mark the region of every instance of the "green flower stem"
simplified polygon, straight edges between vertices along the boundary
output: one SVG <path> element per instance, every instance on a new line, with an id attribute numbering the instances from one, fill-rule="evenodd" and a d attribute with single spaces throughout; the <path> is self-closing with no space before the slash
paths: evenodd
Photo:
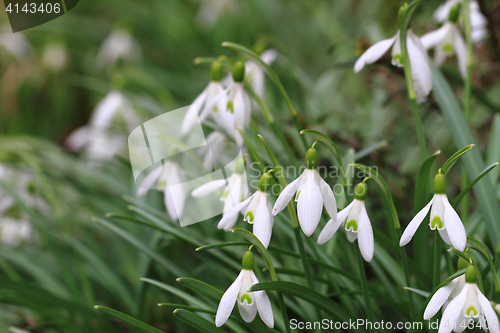
<path id="1" fill-rule="evenodd" d="M 440 237 L 437 231 L 436 230 L 435 235 L 433 247 L 433 257 L 433 288 L 434 288 L 439 285 L 440 276 L 441 270 L 441 242 Z"/>
<path id="2" fill-rule="evenodd" d="M 467 47 L 467 71 L 464 86 L 464 111 L 466 119 L 468 120 L 470 116 L 470 106 L 472 83 L 472 76 L 473 54 L 473 48 L 471 34 L 470 12 L 469 7 L 469 0 L 464 0 L 462 6 L 462 19 Z"/>
<path id="3" fill-rule="evenodd" d="M 302 131 L 302 126 L 298 118 L 297 113 L 293 106 L 291 101 L 282 84 L 275 72 L 268 65 L 264 63 L 256 53 L 249 49 L 245 47 L 235 43 L 229 42 L 223 42 L 221 46 L 230 48 L 244 54 L 261 65 L 269 76 L 278 89 L 279 92 L 284 100 L 298 132 Z M 302 135 L 301 140 L 306 151 L 309 148 L 305 139 Z"/>
<path id="4" fill-rule="evenodd" d="M 407 259 L 406 254 L 404 247 L 400 247 L 400 253 L 403 263 L 404 270 L 405 274 L 405 280 L 407 285 L 411 287 L 410 280 L 410 273 Z M 407 289 L 408 293 L 409 301 L 409 307 L 410 319 L 413 323 L 414 319 L 413 300 L 413 293 Z M 402 234 L 400 226 L 396 228 L 397 233 L 398 237 L 398 240 L 401 239 Z"/>
<path id="5" fill-rule="evenodd" d="M 371 312 L 370 300 L 369 293 L 368 284 L 364 267 L 364 263 L 363 259 L 359 250 L 355 248 L 354 251 L 356 253 L 356 257 L 359 269 L 359 273 L 362 290 L 364 299 L 366 315 L 367 321 L 370 321 L 372 317 Z"/>

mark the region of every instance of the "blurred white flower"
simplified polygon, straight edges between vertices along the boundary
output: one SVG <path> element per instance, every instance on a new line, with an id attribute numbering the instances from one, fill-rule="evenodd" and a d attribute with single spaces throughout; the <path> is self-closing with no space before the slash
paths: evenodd
<path id="1" fill-rule="evenodd" d="M 471 28 L 472 29 L 471 34 L 472 41 L 475 43 L 481 42 L 487 35 L 487 20 L 481 12 L 478 2 L 475 0 L 469 0 L 469 9 Z M 433 16 L 435 21 L 442 23 L 446 22 L 448 19 L 450 11 L 453 7 L 462 2 L 462 0 L 448 0 L 437 8 Z"/>
<path id="2" fill-rule="evenodd" d="M 250 323 L 255 319 L 257 312 L 264 323 L 270 328 L 274 328 L 274 318 L 270 301 L 266 291 L 261 291 L 249 292 L 250 288 L 259 282 L 253 270 L 254 259 L 252 254 L 249 250 L 243 257 L 242 270 L 236 279 L 226 291 L 221 298 L 216 315 L 215 323 L 217 327 L 221 326 L 228 320 L 235 305 L 237 302 L 239 313 L 245 322 Z"/>
<path id="3" fill-rule="evenodd" d="M 233 227 L 237 220 L 238 214 L 242 207 L 239 205 L 245 198 L 248 192 L 248 186 L 247 184 L 243 159 L 237 162 L 234 173 L 227 179 L 221 179 L 208 182 L 197 188 L 190 194 L 194 197 L 197 198 L 206 196 L 225 186 L 225 188 L 220 197 L 220 201 L 224 202 L 222 218 L 218 225 L 218 228 L 227 231 Z M 241 207 L 238 209 L 232 210 L 233 207 Z"/>
<path id="4" fill-rule="evenodd" d="M 224 147 L 223 143 L 227 141 L 226 136 L 222 133 L 218 131 L 214 131 L 208 135 L 206 139 L 206 145 L 199 148 L 198 152 L 203 158 L 203 166 L 206 170 L 210 170 L 215 166 L 215 162 L 218 161 L 223 151 Z"/>
<path id="5" fill-rule="evenodd" d="M 425 101 L 432 88 L 432 73 L 428 61 L 427 52 L 418 37 L 409 29 L 407 33 L 407 49 L 410 62 L 416 97 L 418 103 Z M 356 62 L 354 68 L 354 72 L 357 73 L 363 69 L 366 64 L 370 64 L 378 60 L 392 47 L 392 64 L 399 67 L 403 67 L 403 61 L 401 53 L 400 32 L 398 31 L 394 37 L 380 41 L 366 50 Z"/>
<path id="6" fill-rule="evenodd" d="M 25 58 L 30 52 L 32 48 L 30 44 L 23 34 L 19 32 L 13 33 L 9 26 L 3 26 L 0 30 L 0 48 L 4 48 L 16 58 L 21 59 Z"/>
<path id="7" fill-rule="evenodd" d="M 262 98 L 264 96 L 265 88 L 265 71 L 263 67 L 254 60 L 248 60 L 245 65 L 245 76 L 248 81 L 252 86 L 257 95 Z M 278 51 L 271 49 L 263 51 L 260 57 L 265 64 L 270 65 L 276 60 L 278 56 Z"/>
<path id="8" fill-rule="evenodd" d="M 314 148 L 310 148 L 306 154 L 305 162 L 306 168 L 300 176 L 285 187 L 277 199 L 272 212 L 274 216 L 281 212 L 289 203 L 296 192 L 295 200 L 297 203 L 297 213 L 299 222 L 302 230 L 306 236 L 310 237 L 317 227 L 321 218 L 323 206 L 324 206 L 328 214 L 333 221 L 337 221 L 337 206 L 334 194 L 331 188 L 322 178 L 316 169 L 318 160 L 317 152 Z"/>
<path id="9" fill-rule="evenodd" d="M 322 244 L 329 240 L 335 233 L 341 225 L 344 225 L 348 239 L 351 243 L 358 239 L 358 245 L 361 253 L 365 261 L 369 262 L 372 260 L 374 252 L 374 240 L 372 227 L 366 210 L 365 201 L 367 193 L 367 185 L 364 183 L 360 183 L 356 188 L 355 199 L 345 208 L 337 214 L 337 220 L 330 219 L 320 234 L 318 240 L 318 244 Z"/>
<path id="10" fill-rule="evenodd" d="M 128 31 L 119 28 L 111 32 L 109 36 L 103 42 L 97 56 L 97 63 L 100 68 L 108 67 L 112 67 L 120 60 L 128 64 L 133 64 L 141 61 L 142 55 L 140 47 L 134 38 L 130 35 Z"/>
<path id="11" fill-rule="evenodd" d="M 21 242 L 25 242 L 30 240 L 32 233 L 32 229 L 31 225 L 29 221 L 24 219 L 15 219 L 8 217 L 0 217 L 0 239 L 2 243 L 8 246 L 13 247 L 18 246 Z"/>
<path id="12" fill-rule="evenodd" d="M 156 185 L 156 189 L 160 190 L 164 192 L 164 203 L 170 218 L 175 221 L 181 217 L 184 210 L 185 203 L 187 196 L 187 185 L 185 184 L 186 180 L 184 172 L 180 167 L 178 163 L 166 160 L 164 164 L 152 170 L 142 181 L 137 192 L 137 196 L 141 197 L 145 195 Z M 180 185 L 178 186 L 172 187 L 175 185 Z"/>
<path id="13" fill-rule="evenodd" d="M 238 128 L 244 129 L 249 126 L 251 117 L 251 101 L 250 97 L 244 88 L 244 84 L 241 82 L 237 82 L 233 81 L 231 85 L 227 89 L 227 107 L 222 110 L 220 120 L 221 124 L 225 129 L 229 135 L 233 137 L 238 145 L 242 146 L 244 142 Z"/>
<path id="14" fill-rule="evenodd" d="M 66 67 L 68 59 L 67 58 L 67 53 L 65 47 L 61 44 L 57 43 L 53 43 L 46 46 L 43 52 L 42 59 L 44 66 L 53 70 L 58 71 Z"/>
<path id="15" fill-rule="evenodd" d="M 446 56 L 456 54 L 460 72 L 463 78 L 466 78 L 467 66 L 467 47 L 464 39 L 457 24 L 451 22 L 447 22 L 440 28 L 426 34 L 421 37 L 421 42 L 426 49 L 435 48 L 435 63 L 440 66 L 444 63 Z"/>
<path id="16" fill-rule="evenodd" d="M 225 12 L 231 13 L 235 13 L 239 10 L 238 2 L 234 0 L 202 0 L 201 5 L 198 11 L 196 18 L 196 22 L 201 28 L 208 29 L 212 28 L 220 15 Z"/>
<path id="17" fill-rule="evenodd" d="M 88 125 L 76 129 L 66 140 L 66 145 L 69 149 L 77 151 L 83 149 L 90 160 L 101 161 L 110 159 L 126 147 L 126 136 L 114 127 L 118 123 L 124 123 L 127 131 L 131 131 L 139 125 L 139 119 L 132 104 L 125 95 L 117 91 L 111 91 L 105 98 L 98 103 L 92 114 Z"/>

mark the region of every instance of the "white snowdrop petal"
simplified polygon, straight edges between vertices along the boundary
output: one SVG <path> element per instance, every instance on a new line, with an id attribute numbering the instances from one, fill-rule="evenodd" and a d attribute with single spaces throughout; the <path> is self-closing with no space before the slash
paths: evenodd
<path id="1" fill-rule="evenodd" d="M 333 236 L 336 232 L 342 223 L 343 221 L 339 219 L 335 220 L 334 222 L 331 218 L 327 223 L 324 228 L 319 235 L 317 243 L 319 244 L 323 244 L 333 237 Z"/>
<path id="2" fill-rule="evenodd" d="M 215 323 L 217 327 L 222 326 L 227 320 L 231 314 L 233 308 L 237 299 L 241 284 L 241 281 L 244 271 L 242 270 L 236 279 L 226 291 L 223 295 L 219 304 L 216 315 Z"/>
<path id="3" fill-rule="evenodd" d="M 432 88 L 432 73 L 428 62 L 427 53 L 420 40 L 411 30 L 408 30 L 407 43 L 408 54 L 410 61 L 416 97 L 418 103 L 425 101 Z"/>
<path id="4" fill-rule="evenodd" d="M 346 230 L 346 234 L 348 241 L 352 243 L 357 239 L 358 235 L 358 234 L 349 230 Z"/>
<path id="5" fill-rule="evenodd" d="M 446 229 L 441 229 L 443 230 L 438 230 L 439 233 L 442 239 L 447 245 L 452 246 L 451 240 L 450 239 L 448 235 L 448 233 Z"/>
<path id="6" fill-rule="evenodd" d="M 323 206 L 323 198 L 320 190 L 313 177 L 309 177 L 300 191 L 300 194 L 298 200 L 297 211 L 299 223 L 304 234 L 309 237 L 315 230 L 320 220 Z"/>
<path id="7" fill-rule="evenodd" d="M 423 318 L 427 320 L 431 319 L 439 310 L 448 299 L 450 296 L 453 290 L 457 284 L 458 278 L 456 278 L 446 285 L 438 289 L 429 302 L 425 310 Z"/>
<path id="8" fill-rule="evenodd" d="M 372 260 L 374 252 L 374 240 L 372 227 L 367 213 L 364 200 L 361 205 L 361 210 L 358 223 L 359 223 L 358 236 L 358 244 L 362 255 L 365 261 L 369 262 Z"/>
<path id="9" fill-rule="evenodd" d="M 465 79 L 467 75 L 467 47 L 465 41 L 458 28 L 458 27 L 454 26 L 455 30 L 453 38 L 453 45 L 457 59 L 459 70 L 463 78 Z"/>
<path id="10" fill-rule="evenodd" d="M 218 179 L 220 180 L 216 180 L 208 182 L 204 184 L 192 191 L 191 195 L 194 197 L 198 198 L 203 197 L 211 193 L 212 193 L 223 186 L 226 185 L 226 179 Z"/>
<path id="11" fill-rule="evenodd" d="M 321 190 L 323 197 L 324 204 L 325 208 L 329 215 L 332 220 L 336 221 L 337 219 L 337 206 L 335 197 L 332 188 L 327 184 L 325 180 L 318 175 L 319 180 L 320 182 Z"/>
<path id="12" fill-rule="evenodd" d="M 479 303 L 481 306 L 483 312 L 486 319 L 488 328 L 490 333 L 500 333 L 500 327 L 499 320 L 490 302 L 482 293 L 478 287 L 474 283 L 474 287 L 476 291 Z"/>
<path id="13" fill-rule="evenodd" d="M 218 228 L 227 230 L 229 224 L 234 224 L 235 220 L 242 209 L 248 205 L 255 194 L 254 194 L 240 203 L 234 206 L 230 209 L 224 211 L 223 216 L 218 225 Z"/>
<path id="14" fill-rule="evenodd" d="M 258 313 L 262 320 L 268 327 L 273 328 L 274 326 L 274 318 L 272 309 L 270 301 L 268 296 L 265 291 L 257 291 L 253 292 L 257 307 Z M 259 282 L 253 271 L 251 271 L 253 282 L 255 284 L 259 283 Z"/>
<path id="15" fill-rule="evenodd" d="M 466 246 L 467 238 L 465 228 L 460 218 L 449 202 L 446 196 L 443 197 L 444 209 L 444 219 L 445 227 L 447 231 L 449 237 L 452 244 L 456 249 L 460 251 L 464 251 Z"/>
<path id="16" fill-rule="evenodd" d="M 427 50 L 434 47 L 440 43 L 445 37 L 449 31 L 451 23 L 447 22 L 449 23 L 445 23 L 441 28 L 427 33 L 423 35 L 420 39 L 424 48 Z"/>
<path id="17" fill-rule="evenodd" d="M 246 301 L 242 304 L 239 299 L 237 303 L 238 305 L 239 312 L 243 320 L 248 323 L 252 322 L 254 320 L 257 313 L 257 307 L 255 297 L 255 296 L 252 292 L 252 297 L 253 299 L 251 304 L 247 304 Z"/>
<path id="18" fill-rule="evenodd" d="M 410 222 L 403 233 L 403 234 L 400 241 L 400 246 L 404 246 L 409 243 L 418 228 L 422 222 L 429 211 L 432 205 L 435 198 L 434 196 L 429 203 L 419 212 L 417 214 Z"/>
<path id="19" fill-rule="evenodd" d="M 267 49 L 269 50 L 266 50 L 260 55 L 260 59 L 265 63 L 268 65 L 270 65 L 276 60 L 278 56 L 278 52 L 276 50 L 272 49 Z"/>
<path id="20" fill-rule="evenodd" d="M 261 199 L 258 206 L 256 210 L 255 218 L 253 226 L 253 233 L 261 242 L 266 249 L 268 246 L 271 238 L 273 223 L 273 218 L 274 218 L 269 209 L 268 202 L 262 198 Z"/>
<path id="21" fill-rule="evenodd" d="M 298 187 L 300 183 L 300 179 L 302 178 L 303 174 L 300 176 L 285 187 L 281 193 L 276 201 L 272 212 L 275 217 L 278 213 L 279 213 L 287 206 L 294 195 L 297 191 Z"/>
<path id="22" fill-rule="evenodd" d="M 354 66 L 354 72 L 357 73 L 363 69 L 366 64 L 370 64 L 376 61 L 382 57 L 390 48 L 393 45 L 397 35 L 391 38 L 383 40 L 373 45 L 364 52 L 356 62 Z"/>
<path id="23" fill-rule="evenodd" d="M 151 171 L 147 176 L 145 176 L 138 189 L 136 195 L 139 197 L 146 195 L 156 182 L 157 182 L 163 171 L 163 166 L 161 165 Z"/>
<path id="24" fill-rule="evenodd" d="M 449 303 L 444 312 L 441 320 L 439 328 L 438 333 L 450 333 L 453 329 L 454 324 L 462 311 L 464 305 L 466 301 L 468 289 L 470 285 L 466 283 L 460 294 Z"/>

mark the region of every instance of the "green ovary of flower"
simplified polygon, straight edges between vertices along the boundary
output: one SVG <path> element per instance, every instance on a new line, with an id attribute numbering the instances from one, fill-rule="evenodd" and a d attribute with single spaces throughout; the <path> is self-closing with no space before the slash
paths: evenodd
<path id="1" fill-rule="evenodd" d="M 346 230 L 352 230 L 350 231 L 356 232 L 358 228 L 358 226 L 356 220 L 349 220 L 351 221 L 347 222 L 346 226 Z"/>
<path id="2" fill-rule="evenodd" d="M 470 306 L 466 311 L 466 316 L 468 316 L 468 317 L 472 316 L 476 317 L 478 315 L 478 311 L 473 307 L 475 306 Z"/>
<path id="3" fill-rule="evenodd" d="M 247 212 L 245 216 L 245 220 L 247 220 L 249 222 L 253 222 L 254 218 L 254 216 L 252 212 L 250 211 L 248 212 Z"/>
<path id="4" fill-rule="evenodd" d="M 244 300 L 247 300 L 247 304 L 249 305 L 252 304 L 252 300 L 253 301 L 251 297 L 246 293 L 242 295 L 240 299 L 241 303 L 244 303 Z"/>
<path id="5" fill-rule="evenodd" d="M 452 44 L 448 43 L 446 44 L 442 47 L 443 52 L 445 52 L 447 54 L 453 54 L 454 52 L 454 48 Z"/>
<path id="6" fill-rule="evenodd" d="M 431 229 L 433 230 L 437 229 L 436 228 L 440 230 L 444 228 L 444 225 L 440 217 L 439 216 L 435 216 L 431 222 Z"/>

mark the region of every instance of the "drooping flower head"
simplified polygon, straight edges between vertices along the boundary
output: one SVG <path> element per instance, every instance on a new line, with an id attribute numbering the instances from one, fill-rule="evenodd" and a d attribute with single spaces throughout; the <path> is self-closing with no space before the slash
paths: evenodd
<path id="1" fill-rule="evenodd" d="M 445 243 L 452 246 L 459 251 L 464 251 L 467 240 L 466 232 L 463 224 L 459 216 L 449 202 L 446 193 L 446 186 L 445 177 L 442 173 L 438 173 L 435 177 L 434 182 L 434 187 L 435 195 L 431 200 L 409 223 L 402 236 L 400 242 L 400 247 L 409 243 L 418 228 L 430 210 L 430 226 L 431 230 L 437 230 Z"/>
<path id="2" fill-rule="evenodd" d="M 299 223 L 304 234 L 309 237 L 316 229 L 321 217 L 323 206 L 324 206 L 331 219 L 337 221 L 337 206 L 334 194 L 330 186 L 322 179 L 317 170 L 318 160 L 318 155 L 315 148 L 310 148 L 307 152 L 305 158 L 305 164 L 306 168 L 300 176 L 283 189 L 276 202 L 273 209 L 273 215 L 276 215 L 286 207 L 294 195 L 297 203 L 297 211 Z"/>
<path id="3" fill-rule="evenodd" d="M 241 204 L 248 192 L 248 187 L 245 172 L 244 160 L 240 159 L 236 164 L 234 173 L 227 179 L 220 179 L 208 182 L 194 190 L 191 195 L 196 198 L 203 197 L 212 193 L 224 186 L 226 186 L 219 199 L 224 203 L 223 208 L 223 216 L 218 225 L 218 229 L 223 229 L 227 231 L 233 227 L 237 220 L 238 214 L 241 209 Z M 239 210 L 235 208 L 239 206 Z"/>
<path id="4" fill-rule="evenodd" d="M 460 72 L 463 78 L 466 78 L 467 64 L 467 47 L 457 22 L 460 15 L 460 3 L 450 10 L 448 19 L 441 28 L 426 34 L 421 37 L 421 41 L 424 47 L 428 50 L 435 47 L 435 61 L 437 65 L 442 65 L 447 57 L 456 54 Z"/>
<path id="5" fill-rule="evenodd" d="M 220 61 L 216 61 L 211 64 L 210 81 L 208 85 L 194 101 L 188 110 L 181 126 L 181 133 L 184 135 L 188 134 L 192 128 L 197 122 L 197 118 L 201 122 L 205 121 L 210 115 L 219 125 L 221 121 L 220 119 L 219 112 L 226 106 L 225 97 L 225 92 L 223 84 L 221 83 L 222 73 L 222 65 Z"/>
<path id="6" fill-rule="evenodd" d="M 476 283 L 478 276 L 476 268 L 472 265 L 469 265 L 464 276 L 455 279 L 447 285 L 442 287 L 434 294 L 426 308 L 424 315 L 424 319 L 430 319 L 443 307 L 444 311 L 441 319 L 438 333 L 460 332 L 469 327 L 471 321 L 478 320 L 482 328 L 492 333 L 499 333 L 500 331 L 498 318 L 489 300 L 483 294 Z"/>
<path id="7" fill-rule="evenodd" d="M 247 251 L 243 257 L 242 264 L 242 270 L 236 279 L 226 291 L 222 297 L 217 310 L 215 321 L 217 327 L 222 326 L 230 316 L 236 302 L 237 303 L 239 312 L 244 321 L 248 323 L 253 321 L 258 311 L 261 320 L 270 328 L 274 328 L 274 318 L 270 301 L 265 291 L 249 291 L 251 287 L 259 282 L 255 275 L 253 270 L 254 262 L 254 257 L 252 251 Z"/>
<path id="8" fill-rule="evenodd" d="M 258 189 L 254 194 L 231 209 L 224 213 L 223 217 L 219 223 L 217 228 L 228 230 L 234 226 L 235 219 L 241 211 L 244 216 L 244 220 L 253 225 L 253 233 L 267 249 L 271 238 L 274 221 L 274 217 L 272 213 L 272 207 L 268 198 L 268 192 L 271 185 L 272 177 L 270 173 L 272 170 L 263 174 L 259 180 Z"/>
<path id="9" fill-rule="evenodd" d="M 407 32 L 407 49 L 411 67 L 411 71 L 415 90 L 416 98 L 418 103 L 425 101 L 432 88 L 432 73 L 428 61 L 427 52 L 418 37 L 417 37 L 410 28 Z M 354 72 L 357 73 L 363 69 L 366 64 L 371 64 L 378 60 L 392 47 L 392 65 L 400 67 L 404 66 L 401 51 L 400 30 L 391 38 L 383 40 L 373 45 L 364 52 L 356 62 L 354 66 Z"/>
<path id="10" fill-rule="evenodd" d="M 368 262 L 372 260 L 374 252 L 374 240 L 372 227 L 365 206 L 365 201 L 368 191 L 367 183 L 363 182 L 356 186 L 355 195 L 355 199 L 345 208 L 337 214 L 337 220 L 330 219 L 320 234 L 318 240 L 318 244 L 322 244 L 329 240 L 335 233 L 341 225 L 344 226 L 348 240 L 352 243 L 357 239 L 359 248 L 364 259 Z"/>

